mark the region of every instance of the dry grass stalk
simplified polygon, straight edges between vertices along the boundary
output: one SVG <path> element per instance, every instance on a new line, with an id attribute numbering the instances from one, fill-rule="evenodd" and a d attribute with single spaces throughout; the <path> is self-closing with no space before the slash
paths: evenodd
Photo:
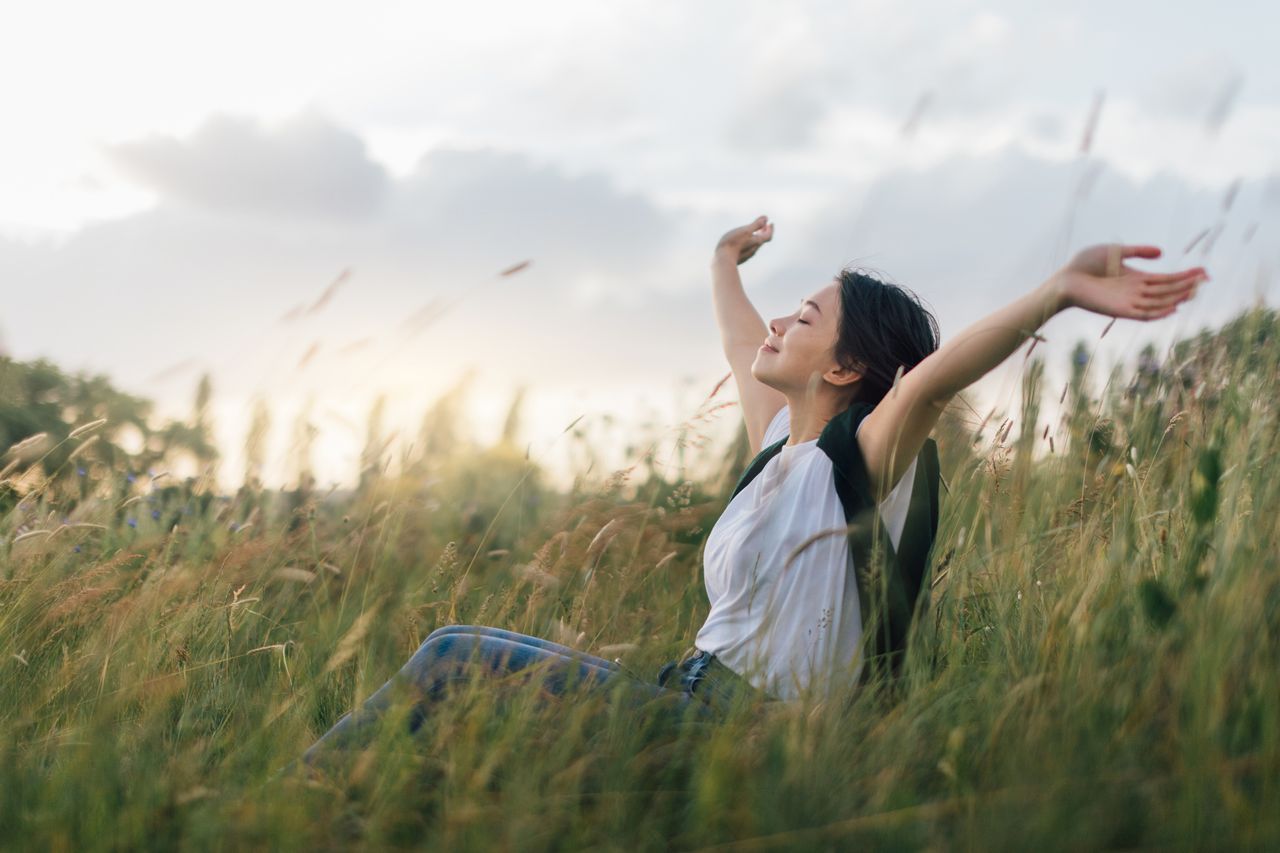
<path id="1" fill-rule="evenodd" d="M 317 576 L 315 573 L 304 569 L 293 567 L 282 567 L 272 572 L 272 577 L 279 580 L 296 581 L 307 583 L 314 581 Z"/>
<path id="2" fill-rule="evenodd" d="M 677 551 L 672 551 L 664 556 L 655 564 L 654 569 L 656 571 L 665 568 L 677 555 Z"/>
<path id="3" fill-rule="evenodd" d="M 75 438 L 81 435 L 107 423 L 108 419 L 104 417 L 78 427 L 69 433 L 68 438 Z"/>
<path id="4" fill-rule="evenodd" d="M 77 458 L 87 449 L 93 446 L 100 439 L 100 434 L 94 434 L 82 443 L 71 452 L 68 457 L 68 462 Z"/>
<path id="5" fill-rule="evenodd" d="M 48 432 L 40 432 L 23 439 L 9 447 L 5 455 L 11 454 L 21 459 L 26 458 L 47 449 L 44 445 L 49 440 Z"/>
<path id="6" fill-rule="evenodd" d="M 351 658 L 369 630 L 378 614 L 378 602 L 360 614 L 338 643 L 335 650 L 326 663 L 322 672 L 329 673 L 341 666 Z"/>

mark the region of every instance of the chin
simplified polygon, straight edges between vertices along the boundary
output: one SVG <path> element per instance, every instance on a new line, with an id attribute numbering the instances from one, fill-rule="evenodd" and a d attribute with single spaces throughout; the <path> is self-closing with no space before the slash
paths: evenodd
<path id="1" fill-rule="evenodd" d="M 759 360 L 757 357 L 757 361 L 752 364 L 750 372 L 753 378 L 765 385 L 771 387 L 775 387 L 769 374 L 759 368 Z"/>

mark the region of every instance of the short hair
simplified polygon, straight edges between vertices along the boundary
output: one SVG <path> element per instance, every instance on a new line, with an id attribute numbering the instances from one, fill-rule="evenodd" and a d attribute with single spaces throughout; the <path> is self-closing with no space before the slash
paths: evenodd
<path id="1" fill-rule="evenodd" d="M 836 362 L 847 368 L 863 372 L 851 402 L 878 403 L 892 387 L 898 368 L 902 367 L 904 374 L 940 347 L 940 332 L 936 319 L 914 293 L 894 283 L 884 281 L 869 269 L 846 266 L 839 274 L 840 313 L 835 353 Z"/>

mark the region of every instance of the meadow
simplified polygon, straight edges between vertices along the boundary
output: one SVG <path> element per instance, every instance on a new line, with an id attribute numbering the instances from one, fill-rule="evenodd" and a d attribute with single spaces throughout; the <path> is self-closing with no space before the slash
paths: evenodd
<path id="1" fill-rule="evenodd" d="M 371 475 L 348 497 L 247 487 L 226 498 L 170 487 L 103 455 L 90 467 L 74 448 L 112 424 L 74 423 L 36 458 L 58 463 L 33 476 L 32 443 L 9 452 L 2 476 L 12 483 L 0 528 L 0 837 L 5 847 L 43 850 L 261 848 L 595 849 L 610 850 L 1263 848 L 1280 846 L 1280 576 L 1275 567 L 1280 479 L 1270 479 L 1280 445 L 1280 330 L 1275 313 L 1258 307 L 1102 381 L 1083 347 L 1066 388 L 1042 388 L 1043 363 L 1026 361 L 1024 409 L 1010 413 L 971 412 L 960 397 L 936 428 L 945 486 L 928 596 L 900 682 L 851 691 L 845 701 L 736 709 L 718 725 L 671 716 L 667 707 L 624 708 L 599 691 L 548 700 L 533 683 L 469 684 L 436 708 L 420 732 L 408 735 L 401 708 L 345 763 L 311 775 L 279 773 L 333 723 L 392 676 L 436 626 L 482 623 L 553 639 L 614 660 L 644 680 L 687 648 L 706 614 L 700 548 L 747 459 L 744 439 L 722 448 L 698 440 L 698 418 L 738 416 L 718 387 L 686 428 L 690 451 L 721 457 L 721 475 L 695 483 L 645 461 L 556 493 L 514 445 L 462 450 L 443 442 L 395 477 Z M 1038 400 L 1060 394 L 1070 404 L 1064 423 L 1042 427 Z"/>

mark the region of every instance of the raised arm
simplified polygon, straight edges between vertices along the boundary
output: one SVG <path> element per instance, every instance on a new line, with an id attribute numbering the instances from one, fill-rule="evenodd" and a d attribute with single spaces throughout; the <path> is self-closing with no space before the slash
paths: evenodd
<path id="1" fill-rule="evenodd" d="M 1108 316 L 1149 321 L 1173 314 L 1178 304 L 1194 295 L 1198 283 L 1209 278 L 1202 266 L 1171 273 L 1151 273 L 1131 268 L 1122 262 L 1129 257 L 1157 258 L 1162 250 L 1148 245 L 1099 244 L 1084 249 L 1040 286 L 967 328 L 900 377 L 896 384 L 867 416 L 857 438 L 878 500 L 885 498 L 916 456 L 951 397 L 996 367 L 1053 315 L 1069 307 L 1079 307 Z"/>
<path id="2" fill-rule="evenodd" d="M 765 430 L 775 415 L 787 402 L 782 393 L 762 383 L 752 375 L 751 368 L 759 348 L 768 335 L 767 325 L 746 295 L 737 267 L 752 256 L 762 244 L 772 238 L 773 226 L 762 216 L 752 222 L 726 232 L 719 241 L 710 264 L 713 284 L 713 300 L 724 351 L 737 385 L 752 455 L 760 450 Z"/>

